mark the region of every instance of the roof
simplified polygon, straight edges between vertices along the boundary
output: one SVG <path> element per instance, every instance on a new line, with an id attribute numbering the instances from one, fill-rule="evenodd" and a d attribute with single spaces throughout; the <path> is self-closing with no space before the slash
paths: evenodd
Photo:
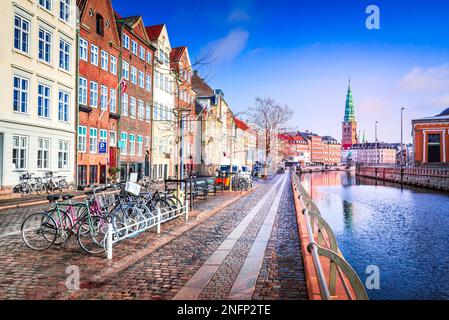
<path id="1" fill-rule="evenodd" d="M 80 16 L 82 16 L 87 4 L 88 0 L 77 0 L 76 3 L 79 10 Z"/>
<path id="2" fill-rule="evenodd" d="M 237 119 L 239 118 L 234 117 L 234 120 L 237 127 L 245 131 L 249 129 L 249 127 L 244 121 Z"/>
<path id="3" fill-rule="evenodd" d="M 215 93 L 213 89 L 199 76 L 197 71 L 194 71 L 194 73 L 191 80 L 193 91 L 194 89 L 197 93 L 199 97 L 210 97 L 215 95 Z"/>
<path id="4" fill-rule="evenodd" d="M 448 121 L 449 119 L 449 108 L 446 108 L 439 114 L 435 116 L 428 117 L 412 120 L 412 122 L 424 122 L 433 121 L 437 122 L 442 121 Z"/>
<path id="5" fill-rule="evenodd" d="M 145 27 L 145 28 L 151 42 L 152 41 L 157 41 L 165 25 L 164 24 L 160 24 L 158 25 L 149 26 Z"/>
<path id="6" fill-rule="evenodd" d="M 178 62 L 180 61 L 182 56 L 184 52 L 187 47 L 186 46 L 182 46 L 180 47 L 172 48 L 172 50 L 170 54 L 170 61 L 173 62 Z"/>

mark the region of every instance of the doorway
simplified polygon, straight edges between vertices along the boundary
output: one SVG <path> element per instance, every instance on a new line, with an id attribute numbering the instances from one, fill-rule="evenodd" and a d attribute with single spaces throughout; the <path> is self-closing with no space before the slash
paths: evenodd
<path id="1" fill-rule="evenodd" d="M 106 171 L 106 165 L 101 165 L 100 168 L 100 184 L 106 184 L 106 176 L 107 178 Z"/>

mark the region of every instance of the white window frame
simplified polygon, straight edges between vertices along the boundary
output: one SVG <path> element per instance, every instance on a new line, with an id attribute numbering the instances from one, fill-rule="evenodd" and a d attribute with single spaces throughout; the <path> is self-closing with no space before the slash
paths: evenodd
<path id="1" fill-rule="evenodd" d="M 38 59 L 49 64 L 51 63 L 53 34 L 44 28 L 40 27 L 38 33 L 39 42 L 38 45 Z M 41 47 L 41 45 L 41 42 L 43 47 L 41 51 L 40 45 Z M 41 33 L 43 34 L 43 38 L 41 38 Z M 48 35 L 49 39 L 46 39 Z M 41 58 L 41 54 L 43 55 Z"/>
<path id="2" fill-rule="evenodd" d="M 131 40 L 131 50 L 133 54 L 137 56 L 138 54 L 138 44 L 135 40 Z"/>
<path id="3" fill-rule="evenodd" d="M 15 14 L 14 19 L 14 30 L 13 47 L 17 50 L 24 53 L 29 54 L 30 48 L 30 37 L 31 21 L 18 14 Z M 20 20 L 19 21 L 20 26 L 16 26 L 16 20 Z M 18 33 L 18 37 L 16 37 L 16 33 Z M 16 41 L 18 41 L 17 45 Z"/>
<path id="4" fill-rule="evenodd" d="M 152 87 L 150 86 L 152 86 L 151 75 L 146 75 L 146 77 L 145 84 L 146 82 L 145 89 L 150 92 L 151 92 Z"/>
<path id="5" fill-rule="evenodd" d="M 121 132 L 120 139 L 121 137 L 122 147 L 120 153 L 122 155 L 127 155 L 128 147 L 128 136 L 127 132 Z"/>
<path id="6" fill-rule="evenodd" d="M 108 94 L 109 90 L 107 86 L 103 85 L 101 85 L 100 96 L 100 108 L 102 111 L 106 111 L 107 109 L 108 98 Z"/>
<path id="7" fill-rule="evenodd" d="M 135 155 L 136 147 L 136 138 L 135 134 L 130 134 L 129 137 L 129 143 L 130 147 L 129 150 L 129 154 L 130 156 L 134 156 Z"/>
<path id="8" fill-rule="evenodd" d="M 98 83 L 94 81 L 90 81 L 90 106 L 93 108 L 97 108 L 98 106 Z"/>
<path id="9" fill-rule="evenodd" d="M 71 44 L 63 39 L 60 39 L 59 54 L 59 68 L 66 71 L 70 71 L 71 67 L 70 58 L 71 60 Z"/>
<path id="10" fill-rule="evenodd" d="M 88 49 L 89 45 L 88 41 L 83 38 L 80 38 L 79 43 L 79 55 L 80 59 L 87 62 L 88 60 Z"/>
<path id="11" fill-rule="evenodd" d="M 36 166 L 37 164 L 37 169 L 42 170 L 48 170 L 50 167 L 50 139 L 46 138 L 43 138 L 39 137 L 38 140 L 37 157 L 37 161 Z"/>
<path id="12" fill-rule="evenodd" d="M 60 0 L 60 9 L 59 18 L 63 21 L 67 23 L 70 23 L 71 15 L 71 1 L 73 0 Z"/>
<path id="13" fill-rule="evenodd" d="M 30 89 L 30 80 L 26 78 L 17 75 L 13 75 L 13 111 L 17 113 L 27 114 L 28 112 Z M 15 100 L 14 96 L 16 91 L 18 92 L 19 99 Z M 16 79 L 20 82 L 20 87 L 16 87 L 15 85 Z M 26 83 L 26 88 L 22 88 L 24 87 L 24 83 Z M 17 107 L 17 111 L 16 108 L 16 103 L 18 103 Z M 25 94 L 25 100 L 24 98 L 23 100 L 24 96 Z M 25 109 L 22 108 L 24 107 Z"/>
<path id="14" fill-rule="evenodd" d="M 138 72 L 139 76 L 139 80 L 138 78 L 139 83 L 139 87 L 143 89 L 145 89 L 145 76 L 144 72 L 143 72 L 139 70 Z"/>
<path id="15" fill-rule="evenodd" d="M 122 115 L 127 117 L 129 114 L 129 96 L 127 94 L 123 94 L 122 101 L 121 111 Z"/>
<path id="16" fill-rule="evenodd" d="M 70 93 L 67 92 L 62 90 L 59 90 L 58 97 L 58 119 L 60 122 L 64 122 L 66 123 L 70 121 Z"/>
<path id="17" fill-rule="evenodd" d="M 137 83 L 137 68 L 133 66 L 131 66 L 131 82 L 136 85 Z"/>
<path id="18" fill-rule="evenodd" d="M 58 142 L 58 169 L 61 170 L 68 170 L 69 168 L 70 154 L 70 141 L 60 140 Z"/>
<path id="19" fill-rule="evenodd" d="M 80 76 L 79 79 L 79 87 L 78 100 L 79 104 L 87 106 L 88 100 L 87 102 L 88 90 L 88 80 L 85 78 Z"/>
<path id="20" fill-rule="evenodd" d="M 14 165 L 14 169 L 15 171 L 19 171 L 26 170 L 28 167 L 28 137 L 26 136 L 17 135 L 13 135 L 12 140 L 13 138 L 12 147 L 12 160 Z M 14 158 L 14 151 L 17 150 L 17 156 L 18 157 Z M 17 139 L 19 145 L 15 145 L 15 139 Z M 22 161 L 23 161 L 23 165 L 20 165 Z M 22 150 L 23 152 L 23 158 L 22 155 Z"/>
<path id="21" fill-rule="evenodd" d="M 48 119 L 50 118 L 51 96 L 51 87 L 42 83 L 38 83 L 38 91 L 37 89 L 38 97 L 38 101 L 37 105 L 38 113 L 38 117 L 40 117 Z M 41 103 L 43 104 L 42 107 L 42 114 L 39 114 Z M 42 93 L 40 92 L 40 88 L 42 88 Z M 46 91 L 48 91 L 48 95 L 46 95 Z"/>
<path id="22" fill-rule="evenodd" d="M 110 91 L 110 112 L 113 113 L 117 113 L 117 94 L 116 90 L 111 88 Z"/>
<path id="23" fill-rule="evenodd" d="M 52 1 L 53 0 L 39 0 L 39 3 L 38 1 L 39 6 L 48 11 L 52 11 L 53 6 Z"/>
<path id="24" fill-rule="evenodd" d="M 77 141 L 78 148 L 78 152 L 82 153 L 86 153 L 87 149 L 87 127 L 85 126 L 78 126 L 78 143 Z"/>
<path id="25" fill-rule="evenodd" d="M 101 50 L 101 68 L 106 71 L 108 71 L 109 65 L 109 55 L 107 51 Z"/>
<path id="26" fill-rule="evenodd" d="M 145 106 L 144 101 L 140 100 L 138 100 L 138 119 L 140 120 L 144 120 L 145 118 Z"/>
<path id="27" fill-rule="evenodd" d="M 139 53 L 139 58 L 144 61 L 145 61 L 145 55 L 146 51 L 141 45 L 139 49 L 140 50 Z"/>
<path id="28" fill-rule="evenodd" d="M 89 131 L 89 152 L 90 154 L 94 154 L 98 153 L 98 129 L 96 128 L 90 128 Z"/>
<path id="29" fill-rule="evenodd" d="M 137 105 L 137 101 L 135 97 L 130 97 L 130 117 L 132 118 L 136 118 Z"/>
<path id="30" fill-rule="evenodd" d="M 93 44 L 91 44 L 90 49 L 90 61 L 92 65 L 98 66 L 99 60 L 99 50 L 97 46 Z"/>
<path id="31" fill-rule="evenodd" d="M 128 50 L 129 50 L 130 41 L 130 37 L 124 33 L 123 34 L 122 40 L 123 42 L 123 47 Z"/>
<path id="32" fill-rule="evenodd" d="M 122 66 L 122 76 L 125 80 L 129 80 L 129 63 L 125 61 L 123 61 Z"/>
<path id="33" fill-rule="evenodd" d="M 118 132 L 110 130 L 112 131 L 109 131 L 109 141 L 110 147 L 116 147 L 117 145 L 117 133 Z"/>
<path id="34" fill-rule="evenodd" d="M 111 55 L 110 58 L 110 71 L 113 75 L 117 75 L 117 58 L 115 56 Z"/>
<path id="35" fill-rule="evenodd" d="M 143 154 L 143 136 L 139 135 L 138 134 L 137 141 L 137 152 L 138 156 L 142 156 Z"/>
<path id="36" fill-rule="evenodd" d="M 146 106 L 145 115 L 146 113 L 145 118 L 148 121 L 152 120 L 151 119 L 151 108 L 150 104 L 147 104 Z"/>

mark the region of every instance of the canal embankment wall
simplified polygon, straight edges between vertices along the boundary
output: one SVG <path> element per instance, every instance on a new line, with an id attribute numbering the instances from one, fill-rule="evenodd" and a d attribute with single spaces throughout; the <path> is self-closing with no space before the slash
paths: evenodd
<path id="1" fill-rule="evenodd" d="M 449 168 L 413 167 L 414 168 L 404 167 L 393 167 L 371 166 L 357 166 L 355 171 L 357 176 L 369 178 L 406 185 L 415 186 L 445 191 L 449 191 Z"/>

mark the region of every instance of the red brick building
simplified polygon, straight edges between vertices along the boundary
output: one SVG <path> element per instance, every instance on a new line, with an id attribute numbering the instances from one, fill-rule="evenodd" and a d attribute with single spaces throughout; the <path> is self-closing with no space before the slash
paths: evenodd
<path id="1" fill-rule="evenodd" d="M 78 88 L 78 108 L 79 112 L 77 136 L 78 151 L 77 156 L 77 182 L 79 186 L 86 186 L 97 183 L 105 183 L 108 175 L 108 169 L 117 165 L 117 156 L 118 108 L 118 68 L 120 56 L 120 40 L 117 30 L 114 13 L 110 0 L 78 0 L 77 3 L 80 14 L 79 65 Z"/>
<path id="2" fill-rule="evenodd" d="M 184 119 L 183 124 L 184 137 L 183 150 L 183 156 L 184 170 L 190 172 L 195 170 L 195 151 L 194 147 L 196 128 L 199 124 L 196 120 L 195 109 L 196 94 L 192 87 L 192 82 L 193 72 L 187 46 L 180 46 L 182 47 L 172 48 L 170 55 L 170 67 L 175 79 L 175 91 L 174 98 L 175 114 L 184 113 L 187 115 Z"/>
<path id="3" fill-rule="evenodd" d="M 119 135 L 119 157 L 120 177 L 122 181 L 127 181 L 131 172 L 138 172 L 139 178 L 150 175 L 150 153 L 152 132 L 151 123 L 153 99 L 153 75 L 154 55 L 156 48 L 151 44 L 144 26 L 141 16 L 136 16 L 124 18 L 116 15 L 116 20 L 119 36 L 121 40 L 122 59 L 121 60 L 121 82 L 126 82 L 126 91 L 123 85 L 120 91 L 120 106 L 121 104 Z"/>

